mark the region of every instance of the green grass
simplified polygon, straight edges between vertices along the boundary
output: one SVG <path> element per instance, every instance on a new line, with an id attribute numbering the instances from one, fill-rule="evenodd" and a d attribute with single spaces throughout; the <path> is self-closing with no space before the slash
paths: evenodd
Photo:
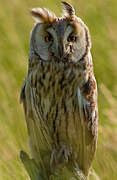
<path id="1" fill-rule="evenodd" d="M 47 7 L 54 11 L 56 8 L 56 14 L 60 17 L 60 0 L 34 0 L 36 1 L 30 0 L 25 1 L 17 0 L 4 0 L 0 2 L 0 101 L 1 99 L 0 108 L 0 180 L 22 180 L 29 179 L 19 159 L 19 151 L 23 149 L 28 152 L 27 141 L 27 133 L 26 124 L 24 118 L 23 109 L 19 102 L 20 89 L 27 72 L 27 65 L 30 31 L 33 26 L 33 21 L 27 9 L 34 7 Z M 68 1 L 75 6 L 77 14 L 82 18 L 89 27 L 92 39 L 92 52 L 96 78 L 98 83 L 99 99 L 98 97 L 99 105 L 99 134 L 98 147 L 95 159 L 93 163 L 93 168 L 101 180 L 117 180 L 117 82 L 117 59 L 116 61 L 117 53 L 117 25 L 116 21 L 117 17 L 117 2 L 114 0 L 88 0 Z"/>

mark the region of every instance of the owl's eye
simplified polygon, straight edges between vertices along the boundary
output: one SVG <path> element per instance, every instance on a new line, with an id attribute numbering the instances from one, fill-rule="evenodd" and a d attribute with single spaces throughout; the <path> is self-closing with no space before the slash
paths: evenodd
<path id="1" fill-rule="evenodd" d="M 52 38 L 51 34 L 47 34 L 49 35 L 45 36 L 45 42 L 49 42 L 53 41 L 53 36 Z"/>
<path id="2" fill-rule="evenodd" d="M 75 42 L 77 38 L 77 37 L 73 35 L 69 35 L 68 39 L 66 40 L 69 42 Z"/>

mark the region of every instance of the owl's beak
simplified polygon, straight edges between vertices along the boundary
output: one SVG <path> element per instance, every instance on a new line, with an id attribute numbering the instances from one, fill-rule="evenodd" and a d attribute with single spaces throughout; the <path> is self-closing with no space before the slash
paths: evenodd
<path id="1" fill-rule="evenodd" d="M 61 43 L 58 47 L 58 57 L 61 58 L 62 58 L 62 57 L 64 53 L 64 49 Z"/>

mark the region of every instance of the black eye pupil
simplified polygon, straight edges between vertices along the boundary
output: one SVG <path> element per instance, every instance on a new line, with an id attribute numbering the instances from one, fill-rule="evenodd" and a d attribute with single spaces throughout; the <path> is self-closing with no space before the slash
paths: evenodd
<path id="1" fill-rule="evenodd" d="M 76 41 L 76 37 L 72 35 L 71 34 L 68 38 L 68 42 L 75 42 Z"/>
<path id="2" fill-rule="evenodd" d="M 49 42 L 50 41 L 52 40 L 52 36 L 50 35 L 48 35 Z"/>
<path id="3" fill-rule="evenodd" d="M 48 42 L 52 41 L 53 39 L 53 38 L 49 33 L 46 37 L 45 35 L 45 41 Z"/>

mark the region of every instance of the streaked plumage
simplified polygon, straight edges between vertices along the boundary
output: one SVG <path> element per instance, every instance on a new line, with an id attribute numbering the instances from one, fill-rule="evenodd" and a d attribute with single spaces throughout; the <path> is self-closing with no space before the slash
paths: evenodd
<path id="1" fill-rule="evenodd" d="M 87 27 L 79 17 L 75 16 L 75 12 L 72 6 L 65 2 L 63 2 L 64 8 L 64 13 L 62 18 L 58 18 L 52 13 L 46 9 L 36 8 L 32 9 L 31 12 L 37 23 L 34 28 L 31 35 L 29 59 L 28 73 L 21 91 L 21 101 L 23 102 L 29 137 L 29 144 L 32 157 L 33 157 L 43 172 L 46 168 L 46 174 L 50 175 L 52 171 L 59 167 L 60 164 L 64 164 L 67 166 L 74 166 L 73 161 L 76 161 L 83 172 L 87 177 L 96 149 L 97 138 L 98 120 L 97 97 L 97 91 L 96 82 L 93 71 L 93 67 L 91 53 L 90 54 L 91 42 L 89 32 Z"/>

